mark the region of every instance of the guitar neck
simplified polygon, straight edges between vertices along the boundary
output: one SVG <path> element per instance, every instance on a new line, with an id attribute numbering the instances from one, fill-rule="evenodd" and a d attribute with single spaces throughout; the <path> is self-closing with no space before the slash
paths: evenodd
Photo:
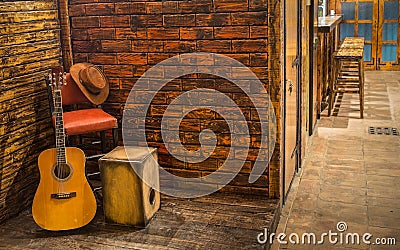
<path id="1" fill-rule="evenodd" d="M 63 116 L 62 99 L 61 94 L 61 90 L 55 90 L 53 94 L 54 96 L 54 105 L 55 127 L 56 143 L 57 155 L 57 162 L 60 164 L 65 164 L 66 162 L 65 138 L 64 125 Z"/>

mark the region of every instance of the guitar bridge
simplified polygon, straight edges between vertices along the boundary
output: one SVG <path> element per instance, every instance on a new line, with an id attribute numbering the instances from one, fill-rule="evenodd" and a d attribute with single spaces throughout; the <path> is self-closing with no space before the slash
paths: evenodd
<path id="1" fill-rule="evenodd" d="M 76 197 L 76 192 L 71 192 L 69 193 L 59 193 L 51 194 L 51 198 L 54 199 L 69 199 L 75 197 Z"/>

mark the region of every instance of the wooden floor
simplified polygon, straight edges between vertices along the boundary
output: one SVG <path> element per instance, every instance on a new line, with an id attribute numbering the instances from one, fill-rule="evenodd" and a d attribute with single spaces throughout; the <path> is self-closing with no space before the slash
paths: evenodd
<path id="1" fill-rule="evenodd" d="M 266 248 L 266 245 L 262 245 L 257 242 L 257 236 L 267 228 L 271 230 L 276 228 L 277 220 L 279 214 L 278 207 L 278 200 L 273 200 L 258 196 L 229 195 L 225 193 L 218 193 L 195 199 L 181 199 L 162 196 L 161 208 L 145 229 L 141 229 L 116 225 L 112 225 L 104 223 L 103 211 L 100 203 L 95 219 L 87 226 L 77 230 L 62 232 L 51 232 L 40 229 L 34 222 L 30 211 L 26 211 L 17 217 L 10 220 L 0 226 L 0 248 L 9 249 L 116 249 L 258 249 Z"/>

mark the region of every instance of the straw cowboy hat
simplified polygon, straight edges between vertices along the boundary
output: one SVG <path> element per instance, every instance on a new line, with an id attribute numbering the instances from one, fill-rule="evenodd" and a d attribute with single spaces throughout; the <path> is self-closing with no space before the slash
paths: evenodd
<path id="1" fill-rule="evenodd" d="M 90 102 L 96 105 L 103 103 L 107 99 L 109 92 L 109 84 L 105 75 L 99 68 L 92 64 L 88 63 L 79 63 L 72 65 L 70 69 L 70 73 L 73 79 L 80 89 Z"/>

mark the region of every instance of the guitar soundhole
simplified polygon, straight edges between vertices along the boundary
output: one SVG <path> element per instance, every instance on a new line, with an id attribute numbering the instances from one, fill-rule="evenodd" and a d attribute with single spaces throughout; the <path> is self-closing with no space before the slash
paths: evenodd
<path id="1" fill-rule="evenodd" d="M 56 178 L 60 180 L 66 180 L 71 176 L 72 172 L 71 167 L 69 166 L 70 165 L 66 163 L 64 164 L 57 164 L 54 166 L 53 173 Z"/>

